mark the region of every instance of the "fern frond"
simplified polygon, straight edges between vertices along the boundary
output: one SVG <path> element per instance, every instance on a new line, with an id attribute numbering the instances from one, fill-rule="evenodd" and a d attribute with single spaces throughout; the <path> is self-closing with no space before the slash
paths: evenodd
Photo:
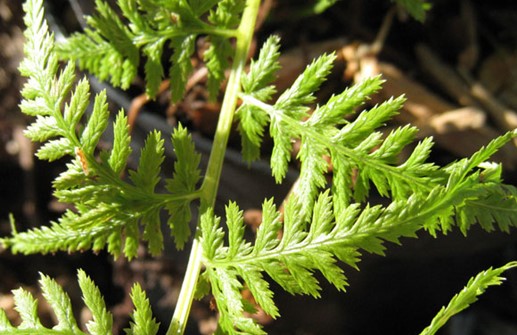
<path id="1" fill-rule="evenodd" d="M 159 180 L 160 167 L 164 159 L 164 142 L 159 132 L 155 131 L 149 134 L 147 138 L 144 146 L 141 152 L 138 168 L 136 171 L 130 171 L 130 177 L 133 182 L 139 189 L 152 194 Z"/>
<path id="2" fill-rule="evenodd" d="M 172 64 L 169 70 L 169 78 L 175 78 L 175 80 L 171 81 L 170 87 L 171 93 L 171 99 L 176 102 L 182 98 L 188 78 L 193 69 L 190 59 L 195 50 L 195 43 L 196 39 L 195 36 L 188 36 L 184 37 L 180 37 L 174 38 L 170 44 L 175 46 L 173 53 L 170 60 Z"/>
<path id="3" fill-rule="evenodd" d="M 35 141 L 45 142 L 37 152 L 38 158 L 54 160 L 70 155 L 72 159 L 67 168 L 54 182 L 55 196 L 62 202 L 74 203 L 76 210 L 66 212 L 61 219 L 47 227 L 38 228 L 2 239 L 2 243 L 16 252 L 31 253 L 40 252 L 47 253 L 61 250 L 74 251 L 89 248 L 99 250 L 105 247 L 116 257 L 123 253 L 128 259 L 136 256 L 138 245 L 141 240 L 148 242 L 149 251 L 154 255 L 161 253 L 163 240 L 159 214 L 164 207 L 180 207 L 179 215 L 184 219 L 170 222 L 174 234 L 178 235 L 179 247 L 183 245 L 189 230 L 187 220 L 190 216 L 190 202 L 198 197 L 195 187 L 199 177 L 199 156 L 192 146 L 180 157 L 191 156 L 186 165 L 181 165 L 181 189 L 174 186 L 170 193 L 156 194 L 156 187 L 160 180 L 161 165 L 164 158 L 164 142 L 159 131 L 150 134 L 142 150 L 136 171 L 129 171 L 129 181 L 123 180 L 122 176 L 131 152 L 128 120 L 120 110 L 113 124 L 113 143 L 111 151 L 103 151 L 96 157 L 97 145 L 109 123 L 109 113 L 106 95 L 104 91 L 95 96 L 91 113 L 86 119 L 85 126 L 80 125 L 90 101 L 90 89 L 87 79 L 82 79 L 75 85 L 74 65 L 68 63 L 60 73 L 54 51 L 54 41 L 43 18 L 42 0 L 31 0 L 24 6 L 28 13 L 26 17 L 27 57 L 20 66 L 23 74 L 30 77 L 23 91 L 22 111 L 37 117 L 25 134 Z M 189 138 L 175 141 L 174 145 L 187 147 Z M 111 13 L 104 3 L 98 2 L 105 16 Z M 185 134 L 185 130 L 180 126 L 178 133 Z M 139 234 L 141 225 L 144 233 Z"/>
<path id="4" fill-rule="evenodd" d="M 320 284 L 315 276 L 316 271 L 321 273 L 325 279 L 339 290 L 345 290 L 348 281 L 338 261 L 356 268 L 362 251 L 384 255 L 384 241 L 399 243 L 401 237 L 414 237 L 417 231 L 424 228 L 435 231 L 443 228 L 443 221 L 460 216 L 458 208 L 462 206 L 473 206 L 488 207 L 493 204 L 492 197 L 497 197 L 499 188 L 494 188 L 493 180 L 497 179 L 495 171 L 486 172 L 493 181 L 485 184 L 473 181 L 480 176 L 474 165 L 469 171 L 464 170 L 460 180 L 452 172 L 444 186 L 437 185 L 429 193 L 416 193 L 404 200 L 395 200 L 388 207 L 366 205 L 363 209 L 359 204 L 349 205 L 338 211 L 329 190 L 320 194 L 313 207 L 310 219 L 306 219 L 300 202 L 294 194 L 284 206 L 283 225 L 272 201 L 266 201 L 263 206 L 263 222 L 258 228 L 254 244 L 245 240 L 242 231 L 244 224 L 238 208 L 232 203 L 227 207 L 228 245 L 224 245 L 225 234 L 220 225 L 220 219 L 208 213 L 201 225 L 201 240 L 204 250 L 204 262 L 207 269 L 207 276 L 213 285 L 221 286 L 216 276 L 223 274 L 235 283 L 235 289 L 249 288 L 258 304 L 268 313 L 275 317 L 279 314 L 272 300 L 273 294 L 264 278 L 264 272 L 285 290 L 293 294 L 306 294 L 319 297 Z M 491 150 L 482 150 L 473 163 L 484 157 Z M 505 221 L 517 222 L 514 212 Z M 501 205 L 515 208 L 515 197 L 512 204 Z M 485 221 L 484 217 L 474 216 L 471 220 L 478 219 Z M 229 314 L 227 318 L 235 318 L 236 314 Z M 231 327 L 224 330 L 231 333 Z M 501 139 L 495 139 L 500 144 Z M 227 312 L 224 308 L 221 313 Z"/>
<path id="5" fill-rule="evenodd" d="M 80 137 L 81 148 L 85 155 L 93 155 L 94 150 L 107 126 L 108 122 L 109 114 L 108 108 L 107 101 L 106 91 L 101 91 L 95 98 L 93 110 L 89 118 L 86 126 Z"/>
<path id="6" fill-rule="evenodd" d="M 113 146 L 108 161 L 108 163 L 111 168 L 116 174 L 120 174 L 124 169 L 127 161 L 131 153 L 131 149 L 130 145 L 131 141 L 131 138 L 129 134 L 129 125 L 127 119 L 122 110 L 118 113 L 113 126 L 113 135 L 114 133 Z"/>
<path id="7" fill-rule="evenodd" d="M 511 269 L 517 267 L 517 262 L 511 262 L 503 266 L 495 269 L 491 268 L 478 274 L 474 277 L 472 277 L 462 291 L 454 296 L 446 307 L 443 307 L 433 319 L 430 325 L 419 334 L 422 335 L 433 335 L 452 317 L 468 307 L 472 304 L 477 301 L 477 297 L 484 293 L 486 289 L 492 286 L 500 285 L 506 278 L 500 277 L 502 273 Z"/>
<path id="8" fill-rule="evenodd" d="M 358 206 L 352 206 L 338 216 L 340 221 L 336 221 L 332 214 L 332 202 L 328 192 L 321 195 L 314 208 L 313 219 L 311 223 L 302 220 L 299 215 L 298 202 L 291 199 L 285 207 L 283 230 L 279 239 L 279 215 L 269 201 L 264 204 L 264 219 L 258 230 L 254 247 L 248 247 L 247 243 L 237 235 L 229 239 L 230 243 L 227 247 L 223 245 L 224 231 L 218 226 L 219 218 L 205 218 L 201 225 L 206 271 L 212 286 L 212 291 L 217 300 L 232 293 L 235 300 L 231 307 L 218 305 L 222 320 L 231 319 L 226 323 L 219 323 L 224 330 L 229 333 L 241 329 L 233 326 L 242 316 L 243 307 L 237 301 L 236 290 L 240 291 L 243 286 L 242 282 L 249 288 L 257 302 L 264 311 L 274 317 L 278 316 L 278 311 L 272 300 L 273 294 L 262 274 L 264 272 L 285 290 L 293 294 L 307 294 L 319 297 L 320 286 L 313 273 L 318 271 L 341 291 L 346 288 L 346 278 L 337 263 L 336 258 L 356 268 L 360 248 L 377 253 L 383 253 L 382 239 L 396 241 L 401 236 L 412 236 L 427 217 L 434 217 L 439 207 L 427 208 L 432 202 L 434 207 L 442 194 L 437 191 L 427 200 L 413 198 L 407 203 L 396 203 L 384 210 L 379 207 L 366 208 L 360 215 Z M 239 222 L 228 222 L 228 228 L 232 231 L 243 224 L 242 219 L 238 218 Z M 230 287 L 224 287 L 223 279 L 235 283 Z M 234 308 L 236 304 L 239 308 L 237 315 Z M 241 250 L 236 255 L 233 250 Z"/>
<path id="9" fill-rule="evenodd" d="M 13 293 L 15 304 L 15 308 L 20 315 L 21 321 L 20 328 L 25 329 L 39 329 L 44 327 L 41 323 L 37 314 L 37 300 L 28 292 L 20 288 L 21 289 L 14 290 Z"/>
<path id="10" fill-rule="evenodd" d="M 37 314 L 37 301 L 27 290 L 19 289 L 13 291 L 16 309 L 20 315 L 21 323 L 15 327 L 8 320 L 4 310 L 0 310 L 0 334 L 22 335 L 33 334 L 56 335 L 88 335 L 80 329 L 75 319 L 70 298 L 56 281 L 45 275 L 41 274 L 41 278 L 39 282 L 44 298 L 49 304 L 56 316 L 57 324 L 50 329 L 43 326 Z M 106 308 L 103 297 L 97 287 L 84 271 L 78 270 L 78 279 L 85 304 L 91 312 L 93 318 L 86 325 L 89 335 L 107 335 L 112 334 L 113 317 Z M 156 335 L 158 330 L 158 325 L 152 315 L 148 299 L 139 285 L 135 283 L 131 292 L 131 298 L 135 307 L 132 317 L 131 329 L 126 329 L 126 335 Z"/>
<path id="11" fill-rule="evenodd" d="M 259 96 L 262 89 L 268 90 L 269 80 L 251 87 L 247 77 L 242 83 L 244 90 L 240 97 L 244 101 L 239 111 L 240 127 L 247 159 L 256 157 L 266 124 L 270 121 L 270 134 L 274 141 L 271 163 L 273 175 L 278 182 L 283 181 L 292 153 L 292 142 L 300 139 L 301 145 L 297 158 L 301 161 L 300 174 L 296 190 L 304 215 L 309 215 L 318 191 L 327 187 L 327 174 L 332 166 L 332 189 L 336 190 L 336 207 L 344 207 L 352 201 L 364 201 L 372 183 L 381 195 L 401 200 L 413 193 L 426 193 L 446 179 L 446 174 L 433 164 L 426 163 L 432 144 L 431 140 L 427 139 L 418 144 L 406 162 L 398 162 L 400 152 L 413 142 L 417 129 L 408 126 L 397 129 L 385 137 L 376 130 L 396 114 L 404 102 L 403 97 L 390 100 L 358 114 L 354 121 L 348 121 L 345 117 L 353 112 L 381 87 L 382 81 L 377 77 L 368 79 L 330 98 L 326 104 L 319 106 L 309 116 L 307 104 L 314 102 L 314 93 L 319 87 L 332 67 L 334 55 L 325 55 L 314 61 L 299 77 L 292 86 L 282 94 L 273 105 L 262 100 L 270 95 Z M 276 64 L 274 47 L 266 44 L 256 64 Z M 330 158 L 330 164 L 324 159 L 325 155 Z M 272 77 L 269 72 L 266 78 Z"/>
<path id="12" fill-rule="evenodd" d="M 228 62 L 233 48 L 228 38 L 234 37 L 239 15 L 243 10 L 245 1 L 239 0 L 211 1 L 176 1 L 168 2 L 122 0 L 117 2 L 124 19 L 128 21 L 128 25 L 123 24 L 116 11 L 102 0 L 96 0 L 97 13 L 87 19 L 88 28 L 82 33 L 75 33 L 64 42 L 58 45 L 57 50 L 62 59 L 77 61 L 81 69 L 87 70 L 102 80 L 109 80 L 112 85 L 126 89 L 137 75 L 137 71 L 142 59 L 145 72 L 146 92 L 149 97 L 154 98 L 158 91 L 158 87 L 167 72 L 171 79 L 171 92 L 173 101 L 179 100 L 183 95 L 186 83 L 193 69 L 190 59 L 195 51 L 195 40 L 200 35 L 206 35 L 211 44 L 204 56 L 209 74 L 209 90 L 214 98 L 218 92 L 220 83 L 224 80 L 224 72 L 229 66 Z M 165 71 L 162 61 L 162 55 L 168 50 L 172 51 L 170 71 Z"/>

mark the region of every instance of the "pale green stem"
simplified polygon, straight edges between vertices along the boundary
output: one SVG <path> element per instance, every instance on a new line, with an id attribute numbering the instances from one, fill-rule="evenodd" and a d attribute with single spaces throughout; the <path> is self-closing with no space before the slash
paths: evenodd
<path id="1" fill-rule="evenodd" d="M 232 67 L 221 110 L 205 177 L 201 189 L 201 197 L 200 216 L 209 208 L 215 204 L 224 158 L 239 94 L 241 77 L 245 67 L 255 26 L 260 0 L 247 0 L 247 4 L 243 14 L 241 22 L 237 30 L 236 39 L 236 49 Z M 202 248 L 196 236 L 193 242 L 188 265 L 176 307 L 167 335 L 178 335 L 183 334 L 190 311 L 202 265 Z"/>

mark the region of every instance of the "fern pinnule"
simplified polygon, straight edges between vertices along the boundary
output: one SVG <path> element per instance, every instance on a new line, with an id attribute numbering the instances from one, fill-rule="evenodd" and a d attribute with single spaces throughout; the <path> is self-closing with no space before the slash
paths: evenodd
<path id="1" fill-rule="evenodd" d="M 130 329 L 126 329 L 126 335 L 154 335 L 158 333 L 159 328 L 159 324 L 153 317 L 151 309 L 149 300 L 139 284 L 134 284 L 131 291 L 131 299 L 135 305 L 135 309 L 131 316 L 132 320 L 131 324 Z"/>
<path id="2" fill-rule="evenodd" d="M 98 288 L 90 278 L 86 274 L 83 270 L 79 270 L 78 275 L 78 282 L 82 292 L 83 292 L 85 305 L 92 311 L 92 318 L 86 325 L 89 332 L 93 335 L 99 335 L 113 332 L 112 331 L 113 321 L 113 316 L 108 311 L 106 307 L 105 302 Z"/>
<path id="3" fill-rule="evenodd" d="M 190 236 L 191 233 L 189 224 L 192 218 L 190 206 L 192 201 L 198 196 L 197 186 L 201 178 L 199 167 L 201 156 L 196 150 L 191 136 L 186 129 L 180 124 L 172 134 L 172 143 L 176 154 L 177 160 L 174 164 L 174 170 L 172 178 L 167 178 L 165 187 L 172 195 L 176 195 L 180 197 L 190 197 L 183 201 L 171 201 L 166 203 L 165 206 L 170 216 L 168 222 L 178 248 L 182 249 Z"/>

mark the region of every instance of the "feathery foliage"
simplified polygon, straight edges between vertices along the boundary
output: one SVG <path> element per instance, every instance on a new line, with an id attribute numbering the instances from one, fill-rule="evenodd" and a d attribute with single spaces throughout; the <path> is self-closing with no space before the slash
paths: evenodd
<path id="1" fill-rule="evenodd" d="M 442 167 L 428 161 L 433 142 L 429 137 L 416 144 L 404 161 L 399 154 L 415 141 L 416 127 L 403 126 L 385 135 L 380 128 L 400 111 L 404 97 L 392 98 L 373 107 L 367 105 L 368 97 L 381 89 L 381 77 L 369 78 L 317 104 L 316 93 L 325 82 L 337 56 L 327 53 L 315 59 L 284 92 L 277 92 L 274 82 L 279 67 L 280 39 L 275 35 L 266 40 L 255 60 L 245 69 L 260 0 L 117 0 L 118 9 L 111 8 L 104 0 L 96 0 L 97 13 L 88 19 L 89 28 L 56 45 L 44 19 L 43 0 L 28 0 L 24 6 L 27 44 L 20 72 L 29 79 L 22 92 L 21 112 L 36 118 L 25 132 L 31 140 L 42 143 L 36 154 L 41 159 L 52 161 L 70 156 L 67 168 L 54 182 L 56 199 L 74 205 L 56 222 L 1 239 L 2 244 L 14 252 L 41 253 L 106 249 L 114 256 L 136 257 L 139 245 L 144 241 L 151 256 L 161 254 L 165 237 L 160 216 L 169 213 L 167 224 L 179 250 L 190 240 L 191 202 L 200 200 L 200 217 L 181 294 L 167 334 L 182 334 L 196 287 L 199 296 L 213 294 L 220 315 L 219 330 L 224 333 L 264 334 L 263 329 L 246 314 L 254 309 L 240 294 L 247 288 L 258 306 L 274 318 L 281 316 L 269 284 L 274 281 L 289 293 L 319 297 L 321 288 L 317 278 L 323 278 L 343 292 L 348 286 L 344 265 L 357 269 L 363 251 L 384 255 L 386 242 L 397 243 L 423 229 L 434 236 L 458 228 L 465 234 L 474 223 L 489 231 L 496 228 L 507 232 L 517 224 L 517 188 L 502 183 L 502 166 L 488 161 L 497 150 L 517 136 L 517 130 L 502 135 L 470 157 Z M 143 62 L 147 94 L 153 98 L 168 71 L 173 102 L 180 99 L 193 68 L 191 60 L 201 35 L 210 43 L 203 56 L 209 75 L 207 87 L 215 98 L 229 68 L 230 74 L 208 167 L 201 186 L 200 159 L 188 130 L 179 124 L 170 137 L 177 157 L 172 173 L 162 171 L 165 141 L 159 131 L 150 131 L 141 150 L 136 170 L 127 170 L 127 162 L 132 154 L 130 128 L 123 110 L 112 119 L 106 91 L 92 96 L 87 78 L 77 80 L 72 62 L 60 66 L 58 59 L 68 59 L 114 85 L 127 89 Z M 274 142 L 270 163 L 274 180 L 283 183 L 293 156 L 300 163 L 300 176 L 281 214 L 271 198 L 262 205 L 263 220 L 253 240 L 246 239 L 242 212 L 234 201 L 227 204 L 225 221 L 215 215 L 213 206 L 234 114 L 241 137 L 243 159 L 249 163 L 260 158 L 263 138 L 268 135 Z M 13 328 L 4 312 L 0 312 L 0 334 L 84 334 L 75 321 L 69 298 L 55 282 L 42 274 L 41 287 L 59 322 L 52 330 L 42 326 L 36 312 L 37 301 L 24 290 L 15 291 L 15 301 L 23 323 Z M 442 311 L 424 333 L 433 334 L 452 314 L 468 306 L 487 286 L 499 284 L 501 272 L 515 266 L 515 262 L 480 274 Z M 78 281 L 93 318 L 86 326 L 90 334 L 111 334 L 112 318 L 97 287 L 81 270 Z M 156 334 L 158 328 L 143 290 L 136 284 L 130 294 L 136 308 L 127 334 Z M 417 19 L 422 20 L 429 5 L 422 0 L 395 0 Z M 113 129 L 110 150 L 98 149 L 99 142 L 110 125 Z M 387 205 L 371 205 L 367 202 L 373 188 L 386 199 Z M 317 1 L 313 10 L 320 13 L 336 1 Z M 293 141 L 299 141 L 299 151 L 294 153 Z"/>
<path id="2" fill-rule="evenodd" d="M 449 229 L 450 219 L 465 201 L 473 202 L 485 200 L 485 192 L 491 193 L 493 184 L 475 184 L 471 181 L 479 176 L 479 171 L 471 171 L 476 167 L 474 158 L 469 164 L 458 164 L 465 167 L 464 171 L 457 170 L 450 176 L 446 186 L 437 186 L 426 195 L 416 193 L 404 200 L 395 200 L 388 207 L 366 205 L 362 210 L 358 204 L 349 205 L 341 211 L 333 211 L 333 200 L 328 191 L 320 194 L 314 206 L 310 220 L 305 220 L 300 203 L 291 197 L 284 206 L 283 225 L 280 221 L 281 214 L 277 212 L 271 200 L 263 204 L 263 221 L 259 227 L 253 245 L 243 239 L 244 222 L 238 208 L 232 203 L 227 207 L 228 245 L 224 245 L 225 235 L 218 218 L 209 213 L 201 221 L 201 240 L 204 250 L 207 277 L 212 286 L 212 292 L 217 299 L 229 299 L 232 291 L 246 287 L 250 290 L 257 304 L 272 317 L 278 317 L 278 312 L 272 298 L 273 293 L 263 275 L 265 273 L 285 290 L 293 294 L 304 294 L 319 297 L 320 286 L 313 273 L 320 272 L 326 280 L 339 290 L 345 290 L 347 281 L 338 260 L 356 269 L 361 250 L 384 255 L 383 241 L 398 243 L 401 237 L 415 237 L 416 232 L 424 227 L 432 231 Z M 221 315 L 220 325 L 227 333 L 242 332 L 261 334 L 260 329 L 251 328 L 240 320 L 244 311 L 244 305 L 237 300 L 238 296 L 234 294 L 232 304 L 217 304 Z M 485 158 L 491 150 L 482 148 L 474 157 Z M 516 213 L 505 218 L 512 225 L 516 225 Z M 494 218 L 490 217 L 486 220 L 491 223 Z"/>
<path id="3" fill-rule="evenodd" d="M 431 139 L 427 139 L 418 144 L 409 158 L 401 164 L 396 164 L 400 152 L 414 140 L 417 129 L 409 126 L 397 129 L 383 139 L 383 134 L 376 130 L 397 113 L 403 103 L 403 98 L 392 99 L 359 114 L 354 121 L 347 121 L 346 116 L 353 114 L 371 95 L 380 89 L 382 82 L 379 77 L 373 77 L 337 95 L 331 97 L 325 105 L 319 106 L 310 114 L 308 105 L 315 101 L 314 94 L 326 78 L 335 59 L 335 55 L 325 55 L 318 58 L 299 76 L 291 87 L 281 94 L 275 103 L 267 103 L 275 89 L 269 85 L 278 66 L 277 61 L 278 39 L 272 38 L 266 42 L 256 63 L 252 64 L 249 74 L 243 78 L 242 104 L 236 115 L 240 120 L 239 128 L 241 132 L 244 157 L 249 160 L 257 159 L 265 126 L 270 123 L 270 134 L 275 143 L 271 159 L 272 174 L 279 183 L 285 176 L 292 153 L 293 140 L 298 139 L 300 143 L 300 150 L 297 155 L 300 160 L 300 176 L 297 183 L 297 195 L 303 207 L 300 215 L 309 216 L 318 191 L 326 187 L 330 164 L 321 157 L 330 157 L 333 177 L 331 186 L 336 192 L 336 204 L 339 208 L 346 207 L 352 198 L 356 201 L 365 201 L 372 182 L 382 196 L 392 197 L 396 200 L 403 199 L 414 193 L 427 193 L 447 176 L 433 164 L 426 162 L 432 145 Z"/>
<path id="4" fill-rule="evenodd" d="M 473 303 L 477 301 L 477 297 L 484 293 L 486 289 L 492 286 L 499 285 L 506 279 L 500 276 L 502 273 L 513 268 L 517 267 L 517 262 L 511 262 L 503 266 L 495 269 L 491 268 L 478 274 L 469 280 L 466 286 L 459 293 L 454 296 L 446 307 L 443 307 L 433 319 L 430 325 L 423 330 L 420 335 L 433 335 L 454 315 L 469 307 Z"/>
<path id="5" fill-rule="evenodd" d="M 211 44 L 204 56 L 209 74 L 209 91 L 215 96 L 224 77 L 224 72 L 228 67 L 232 49 L 229 39 L 235 36 L 232 31 L 238 23 L 245 2 L 241 0 L 205 1 L 166 1 L 125 0 L 118 1 L 118 8 L 128 24 L 123 23 L 115 10 L 103 0 L 96 0 L 97 14 L 87 18 L 88 28 L 82 33 L 76 33 L 56 48 L 60 57 L 77 61 L 80 67 L 87 70 L 102 80 L 109 80 L 112 85 L 127 89 L 136 76 L 139 65 L 143 62 L 145 70 L 146 92 L 152 99 L 156 96 L 160 82 L 165 78 L 163 58 L 170 53 L 169 60 L 171 64 L 168 75 L 171 80 L 171 92 L 174 102 L 183 96 L 186 82 L 193 69 L 190 58 L 194 55 L 196 39 L 201 35 L 208 36 Z"/>
<path id="6" fill-rule="evenodd" d="M 37 301 L 30 293 L 23 289 L 13 291 L 16 309 L 22 321 L 18 327 L 11 325 L 4 311 L 0 309 L 0 334 L 18 334 L 77 335 L 107 335 L 112 334 L 112 316 L 106 308 L 102 295 L 91 279 L 80 269 L 77 276 L 85 304 L 91 313 L 92 318 L 86 325 L 88 333 L 83 332 L 78 326 L 73 313 L 71 301 L 69 297 L 62 289 L 59 284 L 48 276 L 41 275 L 40 284 L 43 295 L 56 315 L 57 323 L 53 328 L 47 328 L 42 325 L 37 313 Z M 135 284 L 132 289 L 131 297 L 135 307 L 130 328 L 126 330 L 126 335 L 155 335 L 158 330 L 158 325 L 150 312 L 149 302 L 139 285 Z"/>
<path id="7" fill-rule="evenodd" d="M 137 171 L 129 171 L 129 181 L 120 177 L 125 173 L 126 163 L 131 153 L 129 128 L 126 117 L 121 110 L 117 115 L 113 124 L 113 149 L 96 154 L 96 147 L 108 125 L 110 115 L 105 90 L 93 97 L 92 113 L 86 117 L 85 112 L 90 103 L 90 89 L 87 79 L 80 80 L 74 88 L 75 77 L 73 64 L 69 63 L 60 71 L 54 47 L 54 42 L 43 19 L 42 1 L 28 1 L 25 6 L 27 31 L 26 58 L 20 66 L 21 73 L 30 78 L 23 90 L 22 112 L 36 117 L 35 122 L 27 128 L 26 135 L 34 141 L 45 142 L 36 153 L 40 159 L 55 160 L 67 155 L 72 156 L 72 161 L 67 164 L 67 169 L 54 181 L 55 195 L 60 201 L 74 204 L 76 211 L 69 210 L 56 222 L 49 227 L 43 227 L 20 233 L 2 241 L 7 245 L 11 245 L 14 252 L 32 253 L 37 252 L 46 253 L 64 250 L 69 252 L 87 249 L 100 250 L 105 247 L 116 257 L 122 254 L 129 258 L 135 257 L 140 239 L 146 241 L 152 255 L 160 254 L 163 244 L 162 230 L 159 216 L 164 207 L 174 208 L 175 214 L 168 223 L 177 236 L 178 247 L 182 247 L 190 233 L 188 226 L 190 219 L 190 202 L 197 198 L 196 185 L 199 179 L 199 154 L 195 153 L 191 138 L 180 125 L 172 135 L 178 159 L 173 179 L 167 180 L 169 193 L 156 193 L 157 185 L 160 181 L 161 164 L 164 158 L 164 141 L 158 131 L 150 133 L 141 152 Z M 140 225 L 144 227 L 142 237 L 139 230 Z M 84 119 L 86 123 L 83 128 L 80 122 Z"/>

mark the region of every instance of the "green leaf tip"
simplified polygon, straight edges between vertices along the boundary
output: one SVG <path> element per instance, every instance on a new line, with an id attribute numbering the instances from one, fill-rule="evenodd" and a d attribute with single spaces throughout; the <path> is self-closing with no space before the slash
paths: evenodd
<path id="1" fill-rule="evenodd" d="M 448 305 L 443 307 L 442 308 L 433 319 L 430 325 L 423 330 L 419 335 L 433 335 L 452 317 L 468 307 L 472 304 L 477 301 L 478 296 L 482 294 L 491 286 L 498 286 L 506 279 L 500 275 L 504 272 L 517 267 L 517 261 L 508 263 L 501 267 L 493 269 L 493 268 L 480 272 L 476 276 L 471 278 L 463 289 L 451 299 Z"/>
<path id="2" fill-rule="evenodd" d="M 126 329 L 126 335 L 154 335 L 158 333 L 159 327 L 159 323 L 157 323 L 154 317 L 153 317 L 149 301 L 141 287 L 138 283 L 133 285 L 131 292 L 131 298 L 135 307 L 134 311 L 131 316 L 132 321 L 130 327 L 130 329 Z"/>

